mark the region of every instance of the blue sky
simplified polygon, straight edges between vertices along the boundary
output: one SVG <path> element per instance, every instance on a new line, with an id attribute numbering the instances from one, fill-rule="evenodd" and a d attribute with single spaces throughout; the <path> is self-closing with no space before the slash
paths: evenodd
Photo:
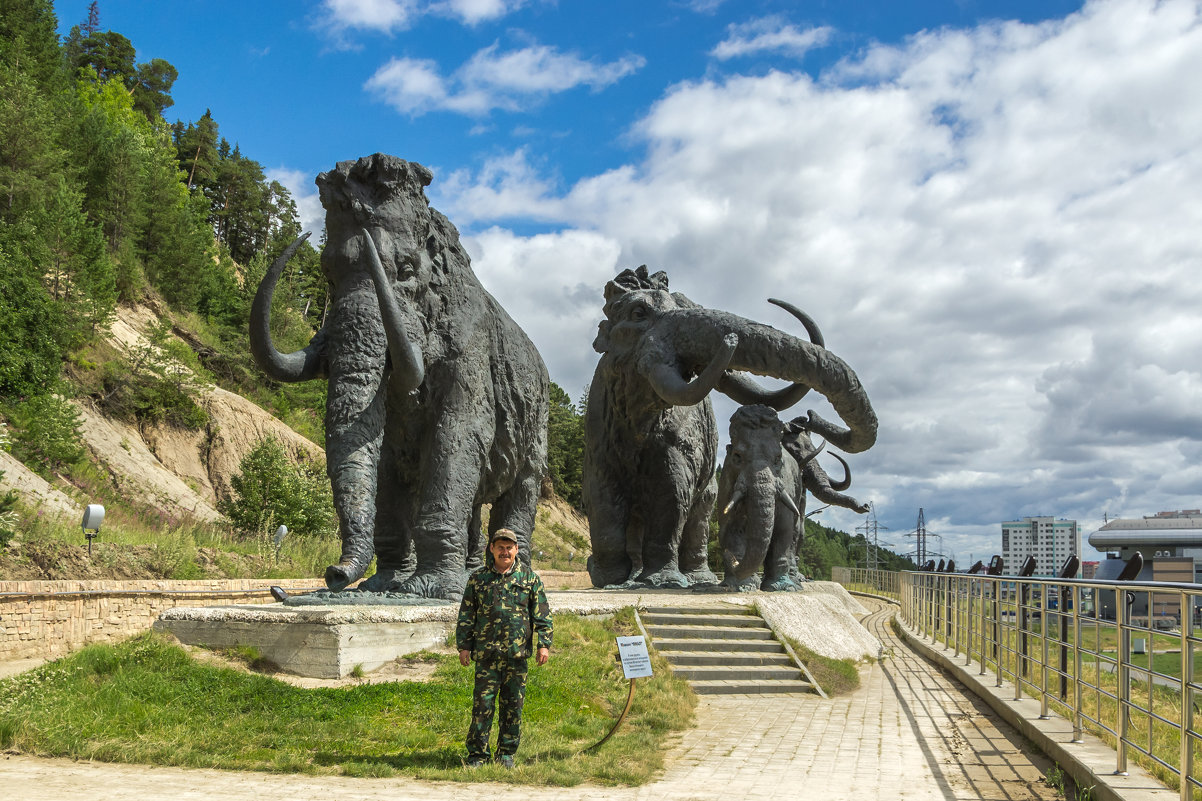
<path id="1" fill-rule="evenodd" d="M 1086 534 L 1110 518 L 1202 506 L 1202 287 L 1197 278 L 1202 259 L 1202 30 L 1198 3 L 1191 0 L 1074 2 L 773 2 L 769 0 L 554 2 L 543 0 L 329 0 L 325 2 L 109 2 L 100 3 L 101 25 L 129 36 L 142 60 L 164 57 L 181 71 L 166 117 L 194 120 L 211 108 L 223 134 L 292 189 L 310 226 L 321 226 L 312 180 L 336 162 L 382 151 L 423 163 L 436 173 L 429 197 L 461 229 L 477 274 L 539 345 L 554 380 L 577 397 L 597 362 L 591 348 L 604 282 L 622 269 L 648 263 L 693 300 L 791 330 L 796 324 L 764 299 L 784 296 L 815 316 L 830 348 L 856 368 L 882 419 L 879 443 L 852 458 L 854 496 L 872 501 L 896 551 L 907 550 L 918 510 L 961 564 L 998 550 L 1001 519 L 1045 514 L 1079 519 Z M 63 33 L 86 17 L 86 0 L 55 3 Z M 864 521 L 833 510 L 826 521 L 849 531 Z M 722 400 L 715 405 L 722 430 L 735 406 Z"/>

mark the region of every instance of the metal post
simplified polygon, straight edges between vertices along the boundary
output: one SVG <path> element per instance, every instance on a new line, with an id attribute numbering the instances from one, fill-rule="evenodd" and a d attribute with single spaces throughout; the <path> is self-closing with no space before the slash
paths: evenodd
<path id="1" fill-rule="evenodd" d="M 1001 631 L 1001 612 L 1000 595 L 1001 581 L 995 583 L 994 614 L 994 648 L 995 662 L 997 674 L 996 687 L 1003 687 L 1003 652 L 1000 639 Z"/>
<path id="2" fill-rule="evenodd" d="M 975 610 L 974 598 L 974 588 L 977 583 L 971 577 L 966 580 L 966 600 L 967 604 L 965 621 L 967 630 L 965 636 L 965 653 L 966 657 L 965 666 L 970 666 L 972 659 L 974 608 Z"/>
<path id="3" fill-rule="evenodd" d="M 1193 791 L 1190 780 L 1192 773 L 1193 754 L 1194 750 L 1192 733 L 1193 727 L 1193 648 L 1190 642 L 1193 632 L 1192 598 L 1185 590 L 1178 590 L 1181 645 L 1181 689 L 1180 776 L 1180 798 L 1184 801 L 1192 801 Z"/>
<path id="4" fill-rule="evenodd" d="M 1116 673 L 1118 684 L 1116 691 L 1118 707 L 1117 712 L 1116 775 L 1127 775 L 1127 742 L 1129 734 L 1130 712 L 1130 662 L 1131 658 L 1130 605 L 1127 591 L 1116 588 L 1116 608 L 1119 630 L 1119 649 Z"/>
<path id="5" fill-rule="evenodd" d="M 1041 612 L 1040 623 L 1042 647 L 1041 662 L 1041 708 L 1040 719 L 1049 719 L 1048 696 L 1048 678 L 1050 670 L 1049 651 L 1049 603 L 1051 586 L 1043 583 L 1041 595 Z"/>
<path id="6" fill-rule="evenodd" d="M 1078 743 L 1083 742 L 1083 694 L 1081 677 L 1082 673 L 1082 663 L 1080 649 L 1081 638 L 1080 629 L 1080 618 L 1081 588 L 1074 585 L 1072 589 L 1073 605 L 1073 632 L 1074 674 L 1073 742 Z"/>
<path id="7" fill-rule="evenodd" d="M 981 579 L 980 627 L 981 633 L 980 664 L 979 675 L 985 675 L 986 671 L 987 651 L 987 634 L 986 617 L 987 609 L 985 596 L 986 588 L 990 588 L 991 594 L 995 592 L 996 583 L 987 579 Z"/>
<path id="8" fill-rule="evenodd" d="M 1068 659 L 1068 645 L 1067 640 L 1069 621 L 1067 608 L 1071 605 L 1075 611 L 1076 605 L 1072 599 L 1073 597 L 1067 585 L 1062 585 L 1059 590 L 1059 618 L 1060 640 L 1059 651 L 1060 683 L 1059 697 L 1062 702 L 1067 699 L 1068 683 L 1067 669 Z"/>

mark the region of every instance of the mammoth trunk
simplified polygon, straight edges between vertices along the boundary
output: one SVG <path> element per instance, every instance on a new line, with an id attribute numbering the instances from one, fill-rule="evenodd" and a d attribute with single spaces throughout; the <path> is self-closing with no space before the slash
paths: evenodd
<path id="1" fill-rule="evenodd" d="M 767 466 L 746 478 L 743 474 L 736 479 L 733 504 L 729 514 L 742 520 L 742 537 L 732 545 L 730 556 L 736 557 L 728 567 L 740 582 L 752 577 L 764 562 L 775 526 L 777 495 L 776 478 Z"/>
<path id="2" fill-rule="evenodd" d="M 331 590 L 340 590 L 364 576 L 373 555 L 377 470 L 384 423 L 384 390 L 385 338 L 374 290 L 368 285 L 358 291 L 339 296 L 332 305 L 328 325 L 332 337 L 348 346 L 331 351 L 326 417 L 327 471 L 331 481 L 334 503 L 339 519 L 342 550 L 339 563 L 326 569 L 325 580 Z"/>
<path id="3" fill-rule="evenodd" d="M 723 349 L 725 336 L 730 333 L 738 335 L 738 344 L 726 368 L 809 385 L 827 398 L 847 427 L 839 426 L 811 412 L 807 428 L 843 451 L 853 453 L 866 450 L 874 444 L 877 433 L 877 418 L 866 393 L 853 370 L 840 358 L 827 349 L 772 328 L 726 312 L 707 309 L 685 309 L 674 311 L 663 320 L 663 339 L 673 351 L 676 361 L 688 372 L 699 375 Z"/>

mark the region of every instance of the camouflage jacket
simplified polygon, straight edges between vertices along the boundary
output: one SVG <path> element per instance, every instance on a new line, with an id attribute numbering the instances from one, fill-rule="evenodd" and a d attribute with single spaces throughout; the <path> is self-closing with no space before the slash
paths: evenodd
<path id="1" fill-rule="evenodd" d="M 537 633 L 537 647 L 551 647 L 553 624 L 542 581 L 534 571 L 518 562 L 507 575 L 500 574 L 490 566 L 483 567 L 470 576 L 464 591 L 456 628 L 456 649 L 470 651 L 474 660 L 488 654 L 516 658 L 527 658 L 533 654 L 534 637 Z"/>

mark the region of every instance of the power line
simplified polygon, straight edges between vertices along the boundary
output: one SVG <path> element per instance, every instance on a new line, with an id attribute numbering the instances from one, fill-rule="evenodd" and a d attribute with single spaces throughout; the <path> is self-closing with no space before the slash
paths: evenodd
<path id="1" fill-rule="evenodd" d="M 889 531 L 888 527 L 878 522 L 875 513 L 875 508 L 872 502 L 869 502 L 869 515 L 865 523 L 861 526 L 856 527 L 856 531 L 864 534 L 866 544 L 865 567 L 874 570 L 879 569 L 878 552 L 883 547 L 893 547 L 891 543 L 879 543 L 879 531 Z"/>

